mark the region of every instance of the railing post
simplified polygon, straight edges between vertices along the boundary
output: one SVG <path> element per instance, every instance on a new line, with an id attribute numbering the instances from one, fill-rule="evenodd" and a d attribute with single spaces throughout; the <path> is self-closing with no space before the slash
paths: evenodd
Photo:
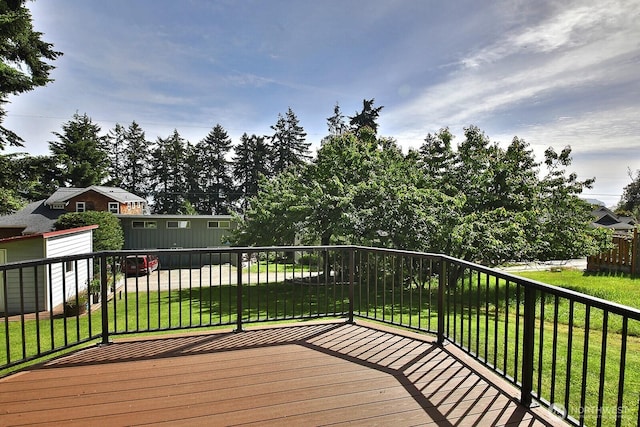
<path id="1" fill-rule="evenodd" d="M 437 329 L 437 344 L 443 345 L 445 338 L 445 294 L 447 283 L 447 267 L 446 262 L 444 258 L 440 258 L 440 267 L 438 285 L 438 306 Z"/>
<path id="2" fill-rule="evenodd" d="M 242 285 L 243 253 L 239 252 L 237 255 L 237 291 L 236 296 L 237 300 L 236 304 L 237 312 L 236 328 L 234 332 L 243 332 L 242 315 L 243 311 L 242 292 Z"/>
<path id="3" fill-rule="evenodd" d="M 638 229 L 634 228 L 632 243 L 631 254 L 631 276 L 635 278 L 638 271 L 637 265 L 638 261 Z"/>
<path id="4" fill-rule="evenodd" d="M 353 324 L 354 322 L 354 280 L 355 258 L 355 250 L 351 247 L 349 258 L 349 308 L 348 323 Z"/>
<path id="5" fill-rule="evenodd" d="M 108 290 L 107 257 L 103 252 L 100 257 L 101 290 L 100 288 L 101 295 L 100 299 L 101 305 L 102 331 L 102 340 L 101 344 L 105 345 L 109 343 L 109 328 L 108 305 L 107 301 L 108 295 Z M 116 304 L 115 293 L 114 289 L 114 299 L 113 303 Z M 113 275 L 117 274 L 114 270 Z"/>
<path id="6" fill-rule="evenodd" d="M 524 319 L 523 342 L 522 375 L 521 403 L 527 407 L 531 406 L 532 400 L 533 381 L 534 371 L 535 318 L 536 298 L 536 291 L 533 287 L 525 285 L 524 306 Z"/>

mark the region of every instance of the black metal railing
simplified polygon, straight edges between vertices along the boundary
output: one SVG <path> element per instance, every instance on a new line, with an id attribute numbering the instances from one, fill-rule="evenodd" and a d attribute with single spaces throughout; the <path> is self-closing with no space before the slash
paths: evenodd
<path id="1" fill-rule="evenodd" d="M 352 246 L 313 247 L 241 248 L 104 252 L 0 265 L 0 307 L 2 326 L 0 333 L 0 373 L 70 348 L 91 342 L 109 343 L 110 338 L 117 335 L 224 326 L 240 331 L 248 324 L 341 316 L 352 323 L 358 317 L 435 334 L 438 344 L 452 343 L 519 388 L 523 405 L 541 404 L 575 425 L 639 425 L 640 376 L 636 372 L 640 362 L 640 310 L 533 281 L 442 255 Z M 127 257 L 144 257 L 158 257 L 161 267 L 149 273 L 147 264 L 127 263 Z"/>

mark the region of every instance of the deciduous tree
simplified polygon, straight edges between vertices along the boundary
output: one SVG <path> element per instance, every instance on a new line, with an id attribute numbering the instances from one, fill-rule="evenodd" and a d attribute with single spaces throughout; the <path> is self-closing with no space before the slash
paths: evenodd
<path id="1" fill-rule="evenodd" d="M 628 173 L 631 182 L 623 188 L 623 193 L 617 208 L 622 211 L 629 212 L 633 214 L 636 218 L 640 217 L 640 170 L 636 171 L 635 177 L 630 169 Z"/>
<path id="2" fill-rule="evenodd" d="M 59 217 L 54 225 L 57 230 L 61 230 L 92 225 L 100 226 L 93 231 L 93 251 L 121 250 L 124 245 L 124 234 L 119 220 L 115 215 L 109 212 L 97 211 L 77 212 L 67 213 Z"/>
<path id="3" fill-rule="evenodd" d="M 506 149 L 493 142 L 477 127 L 465 129 L 465 138 L 453 152 L 450 147 L 451 136 L 445 129 L 435 136 L 429 136 L 419 152 L 414 151 L 404 155 L 392 139 L 376 138 L 371 128 L 363 127 L 358 134 L 350 133 L 326 138 L 315 159 L 296 174 L 280 175 L 265 183 L 253 198 L 236 234 L 239 243 L 264 245 L 292 243 L 294 235 L 306 243 L 337 244 L 362 244 L 440 253 L 493 266 L 508 261 L 565 259 L 597 252 L 606 245 L 606 231 L 590 227 L 590 211 L 577 197 L 592 181 L 579 181 L 575 174 L 567 174 L 566 169 L 570 164 L 570 149 L 557 154 L 552 150 L 547 151 L 545 163 L 547 173 L 540 179 L 540 167 L 525 141 L 515 137 Z"/>

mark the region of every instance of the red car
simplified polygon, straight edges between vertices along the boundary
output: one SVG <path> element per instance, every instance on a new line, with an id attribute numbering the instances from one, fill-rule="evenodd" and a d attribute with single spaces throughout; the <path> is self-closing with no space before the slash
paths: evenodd
<path id="1" fill-rule="evenodd" d="M 130 275 L 149 274 L 159 268 L 159 260 L 157 256 L 153 255 L 131 255 L 126 257 L 125 262 L 125 266 L 124 270 L 126 275 Z"/>

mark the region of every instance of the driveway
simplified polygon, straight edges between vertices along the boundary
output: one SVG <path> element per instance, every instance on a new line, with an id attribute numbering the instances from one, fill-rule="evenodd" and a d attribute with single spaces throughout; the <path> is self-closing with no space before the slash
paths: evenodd
<path id="1" fill-rule="evenodd" d="M 188 288 L 190 283 L 192 288 L 233 284 L 237 284 L 237 268 L 230 264 L 221 265 L 207 265 L 200 268 L 163 269 L 154 271 L 149 276 L 131 276 L 126 278 L 126 292 L 147 292 L 147 287 L 151 291 L 163 290 L 183 288 Z M 293 278 L 293 272 L 273 272 L 249 273 L 245 271 L 242 275 L 242 283 L 247 284 L 274 282 Z M 301 273 L 297 272 L 295 277 L 301 277 Z M 306 272 L 305 277 L 310 274 Z"/>
<path id="2" fill-rule="evenodd" d="M 510 272 L 527 271 L 542 271 L 549 270 L 553 268 L 568 268 L 580 270 L 586 270 L 587 264 L 586 257 L 581 259 L 563 260 L 544 262 L 535 262 L 513 265 L 506 267 L 498 267 L 499 270 Z"/>

